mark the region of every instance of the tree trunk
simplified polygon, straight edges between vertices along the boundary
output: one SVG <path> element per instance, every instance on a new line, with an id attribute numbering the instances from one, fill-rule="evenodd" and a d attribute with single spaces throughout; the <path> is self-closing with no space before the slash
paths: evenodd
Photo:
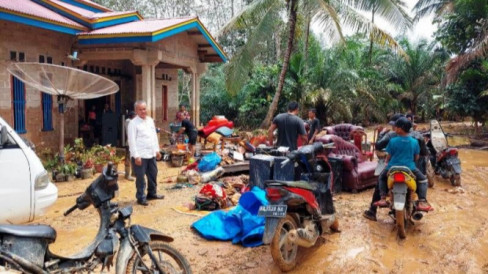
<path id="1" fill-rule="evenodd" d="M 284 57 L 282 69 L 280 74 L 279 81 L 277 89 L 270 106 L 267 114 L 260 127 L 264 129 L 269 127 L 271 123 L 273 116 L 277 109 L 280 96 L 283 89 L 285 78 L 289 64 L 291 53 L 293 49 L 293 45 L 294 41 L 295 31 L 297 16 L 297 4 L 298 0 L 290 0 L 290 12 L 288 24 L 289 26 L 289 32 L 286 52 Z"/>
<path id="2" fill-rule="evenodd" d="M 311 20 L 310 16 L 307 17 L 305 37 L 304 52 L 304 60 L 303 58 L 304 64 L 304 75 L 306 72 L 308 67 L 307 64 L 308 54 L 309 40 L 310 28 Z"/>

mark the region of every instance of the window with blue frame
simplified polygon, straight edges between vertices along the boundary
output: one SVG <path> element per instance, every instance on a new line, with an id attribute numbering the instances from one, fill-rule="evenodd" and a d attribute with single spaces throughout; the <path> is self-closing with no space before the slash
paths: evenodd
<path id="1" fill-rule="evenodd" d="M 42 108 L 43 118 L 43 126 L 42 130 L 45 131 L 52 131 L 53 129 L 52 116 L 52 110 L 53 104 L 52 99 L 52 95 L 42 92 L 41 93 Z M 42 73 L 41 76 L 41 84 L 45 86 L 49 86 L 52 78 L 52 74 L 47 74 L 47 79 Z"/>
<path id="2" fill-rule="evenodd" d="M 52 95 L 42 92 L 41 91 L 42 101 L 43 122 L 43 131 L 53 131 L 52 114 L 52 104 L 53 106 L 52 99 Z"/>
<path id="3" fill-rule="evenodd" d="M 25 104 L 26 106 L 25 97 L 25 84 L 15 77 L 12 77 L 13 104 L 14 120 L 14 129 L 18 134 L 26 133 L 25 120 Z"/>

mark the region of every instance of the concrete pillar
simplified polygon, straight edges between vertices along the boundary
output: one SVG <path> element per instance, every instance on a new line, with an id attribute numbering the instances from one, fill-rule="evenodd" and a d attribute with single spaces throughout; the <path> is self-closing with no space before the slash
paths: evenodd
<path id="1" fill-rule="evenodd" d="M 197 110 L 199 110 L 199 106 L 197 106 L 197 91 L 198 83 L 197 85 L 198 80 L 198 76 L 197 73 L 193 72 L 192 73 L 192 79 L 191 77 L 192 85 L 192 90 L 190 103 L 191 105 L 191 115 L 192 121 L 194 124 L 194 125 L 198 126 L 197 121 Z"/>
<path id="2" fill-rule="evenodd" d="M 149 64 L 145 64 L 141 66 L 142 70 L 142 100 L 146 101 L 147 105 L 147 111 L 149 116 L 155 118 L 156 112 L 156 98 L 155 93 L 156 95 L 155 86 L 155 65 Z"/>
<path id="3" fill-rule="evenodd" d="M 156 120 L 156 81 L 155 77 L 156 65 L 161 61 L 162 52 L 158 50 L 150 50 L 134 49 L 132 52 L 132 56 L 131 61 L 135 65 L 141 66 L 141 89 L 143 90 L 137 92 L 138 95 L 141 94 L 141 97 L 137 98 L 146 101 L 147 105 L 147 114 Z"/>
<path id="4" fill-rule="evenodd" d="M 199 74 L 195 74 L 196 78 L 195 77 L 196 81 L 195 97 L 196 105 L 195 109 L 196 109 L 195 121 L 195 125 L 198 126 L 200 125 L 200 76 Z"/>

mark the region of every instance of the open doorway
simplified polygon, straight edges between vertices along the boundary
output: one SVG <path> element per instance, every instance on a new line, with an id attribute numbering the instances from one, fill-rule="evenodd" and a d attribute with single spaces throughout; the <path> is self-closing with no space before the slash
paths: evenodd
<path id="1" fill-rule="evenodd" d="M 106 145 L 110 144 L 114 146 L 118 145 L 118 119 L 117 115 L 111 107 L 111 95 L 93 99 L 85 100 L 85 116 L 90 126 L 92 131 L 85 143 L 89 146 L 96 144 Z"/>

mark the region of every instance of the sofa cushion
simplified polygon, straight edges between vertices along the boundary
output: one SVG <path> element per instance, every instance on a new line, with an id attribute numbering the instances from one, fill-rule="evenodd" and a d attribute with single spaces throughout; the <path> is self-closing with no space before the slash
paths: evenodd
<path id="1" fill-rule="evenodd" d="M 345 124 L 339 124 L 332 126 L 326 127 L 327 133 L 328 134 L 336 135 L 347 141 L 351 140 L 350 133 L 355 130 L 359 129 L 363 129 L 362 127 L 353 125 L 348 123 L 343 123 Z"/>
<path id="2" fill-rule="evenodd" d="M 375 175 L 374 175 L 377 164 L 377 162 L 370 161 L 366 161 L 359 164 L 358 165 L 358 171 L 360 179 L 361 180 L 367 180 L 373 177 L 375 177 Z"/>

